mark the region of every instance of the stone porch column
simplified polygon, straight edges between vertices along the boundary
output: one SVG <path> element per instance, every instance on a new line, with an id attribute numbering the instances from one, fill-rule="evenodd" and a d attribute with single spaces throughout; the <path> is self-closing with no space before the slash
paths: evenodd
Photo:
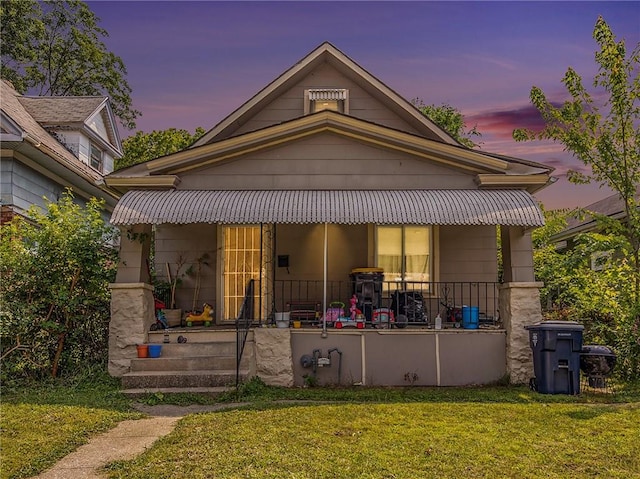
<path id="1" fill-rule="evenodd" d="M 507 333 L 506 369 L 512 384 L 518 384 L 527 383 L 533 375 L 533 362 L 528 333 L 524 327 L 542 320 L 542 316 L 539 291 L 543 284 L 535 281 L 533 261 L 533 250 L 530 231 L 520 227 L 502 227 L 501 231 L 504 277 L 504 284 L 500 286 L 499 303 L 500 316 Z"/>
<path id="2" fill-rule="evenodd" d="M 150 284 L 149 271 L 147 264 L 151 243 L 151 225 L 136 225 L 128 228 L 121 228 L 121 237 L 118 269 L 116 277 L 116 283 L 111 284 L 111 317 L 109 325 L 109 356 L 108 371 L 113 376 L 120 377 L 130 370 L 131 359 L 137 357 L 136 345 L 147 343 L 147 333 L 150 327 L 155 321 L 153 288 Z"/>
<path id="3" fill-rule="evenodd" d="M 137 357 L 137 344 L 147 343 L 147 334 L 151 325 L 155 322 L 155 315 L 153 295 L 153 287 L 145 283 L 114 283 L 110 285 L 112 295 L 111 302 L 111 319 L 109 325 L 109 356 L 108 371 L 112 376 L 119 377 L 130 371 L 131 359 Z"/>
<path id="4" fill-rule="evenodd" d="M 534 376 L 532 353 L 529 343 L 529 333 L 524 327 L 542 320 L 539 290 L 543 284 L 539 282 L 513 282 L 500 285 L 499 296 L 499 302 L 500 316 L 507 333 L 506 368 L 511 384 L 519 384 L 528 383 L 529 379 Z"/>

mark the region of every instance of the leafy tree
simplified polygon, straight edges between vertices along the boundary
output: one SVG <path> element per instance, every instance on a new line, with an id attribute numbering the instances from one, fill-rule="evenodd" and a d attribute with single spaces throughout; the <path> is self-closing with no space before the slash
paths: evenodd
<path id="1" fill-rule="evenodd" d="M 0 45 L 2 61 L 1 76 L 11 81 L 19 92 L 24 93 L 28 91 L 39 95 L 52 96 L 109 95 L 114 113 L 126 128 L 133 129 L 140 112 L 132 108 L 131 89 L 125 78 L 127 73 L 123 60 L 107 49 L 101 38 L 109 37 L 107 31 L 99 26 L 99 19 L 84 2 L 77 0 L 39 2 L 35 0 L 6 0 L 0 3 L 1 30 L 2 38 Z"/>
<path id="2" fill-rule="evenodd" d="M 138 132 L 133 136 L 126 138 L 123 142 L 123 157 L 115 162 L 115 168 L 116 170 L 173 153 L 181 150 L 189 146 L 204 134 L 205 130 L 198 126 L 192 136 L 187 130 L 171 128 L 166 130 L 155 130 L 150 133 Z"/>
<path id="3" fill-rule="evenodd" d="M 582 79 L 574 69 L 568 68 L 562 81 L 571 97 L 559 107 L 554 106 L 540 88 L 534 86 L 530 93 L 531 102 L 541 114 L 546 126 L 539 132 L 519 128 L 512 133 L 516 141 L 535 140 L 551 140 L 563 144 L 565 149 L 591 169 L 590 175 L 570 171 L 569 180 L 575 183 L 595 182 L 601 185 L 606 185 L 619 194 L 624 203 L 626 218 L 621 222 L 609 221 L 606 229 L 615 230 L 624 236 L 626 243 L 620 247 L 627 253 L 631 263 L 630 283 L 633 290 L 632 298 L 638 310 L 640 300 L 640 205 L 636 197 L 636 188 L 640 181 L 640 79 L 638 75 L 640 56 L 640 44 L 628 54 L 624 41 L 617 42 L 610 28 L 603 18 L 599 16 L 592 35 L 600 49 L 594 55 L 599 70 L 593 81 L 595 93 L 591 95 L 583 85 Z M 597 102 L 600 97 L 607 98 L 602 105 Z"/>
<path id="4" fill-rule="evenodd" d="M 613 346 L 618 355 L 618 372 L 622 377 L 633 379 L 640 377 L 640 319 L 632 297 L 632 291 L 628 286 L 628 279 L 632 273 L 631 265 L 621 250 L 627 242 L 624 236 L 613 233 L 586 233 L 578 235 L 572 248 L 560 252 L 551 237 L 566 228 L 566 218 L 574 212 L 564 210 L 545 212 L 546 225 L 532 232 L 534 248 L 534 263 L 537 279 L 545 283 L 540 293 L 546 319 L 571 319 L 585 325 L 584 339 L 586 343 L 605 344 Z M 595 271 L 591 268 L 591 258 L 606 253 L 603 259 L 602 269 Z"/>
<path id="5" fill-rule="evenodd" d="M 454 107 L 447 104 L 443 104 L 439 106 L 433 105 L 427 105 L 420 99 L 416 98 L 410 102 L 427 117 L 452 136 L 457 141 L 463 145 L 472 148 L 478 145 L 470 138 L 476 136 L 481 136 L 475 126 L 470 130 L 465 130 L 466 126 L 462 113 Z"/>
<path id="6" fill-rule="evenodd" d="M 0 355 L 2 359 L 2 378 L 41 377 L 48 373 L 55 377 L 62 371 L 69 373 L 88 363 L 104 363 L 107 356 L 108 327 L 110 306 L 108 283 L 114 280 L 117 263 L 117 251 L 113 246 L 115 231 L 104 222 L 101 216 L 104 201 L 91 199 L 84 208 L 75 202 L 71 192 L 67 191 L 57 203 L 48 203 L 46 213 L 33 208 L 29 212 L 29 220 L 17 218 L 9 224 L 0 227 L 0 298 Z"/>

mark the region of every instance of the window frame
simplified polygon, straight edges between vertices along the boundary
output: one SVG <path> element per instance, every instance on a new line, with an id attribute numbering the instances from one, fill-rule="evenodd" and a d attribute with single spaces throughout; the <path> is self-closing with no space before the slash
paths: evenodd
<path id="1" fill-rule="evenodd" d="M 102 174 L 104 167 L 104 152 L 99 146 L 92 141 L 91 140 L 89 150 L 89 166 L 98 171 Z M 99 153 L 99 157 L 94 165 L 94 150 Z"/>

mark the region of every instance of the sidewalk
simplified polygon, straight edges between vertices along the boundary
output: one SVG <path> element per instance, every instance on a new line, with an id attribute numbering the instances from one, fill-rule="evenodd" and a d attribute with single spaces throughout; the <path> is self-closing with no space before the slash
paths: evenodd
<path id="1" fill-rule="evenodd" d="M 191 414 L 214 411 L 236 407 L 241 404 L 222 404 L 210 406 L 193 405 L 184 407 L 168 405 L 150 406 L 139 404 L 134 408 L 152 417 L 136 420 L 127 420 L 120 423 L 114 428 L 92 439 L 87 443 L 63 458 L 51 468 L 32 479 L 102 479 L 97 470 L 112 461 L 131 459 L 142 453 L 158 439 L 172 432 L 179 420 L 186 415 Z"/>

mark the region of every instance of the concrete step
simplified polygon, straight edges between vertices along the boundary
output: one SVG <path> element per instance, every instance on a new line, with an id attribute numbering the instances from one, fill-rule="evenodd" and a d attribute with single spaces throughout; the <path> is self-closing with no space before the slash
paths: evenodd
<path id="1" fill-rule="evenodd" d="M 235 386 L 220 386 L 218 387 L 194 387 L 172 388 L 134 388 L 121 390 L 121 393 L 132 398 L 150 394 L 174 394 L 178 393 L 193 394 L 218 395 L 228 391 L 235 390 Z"/>
<path id="2" fill-rule="evenodd" d="M 235 385 L 236 374 L 235 370 L 223 370 L 215 371 L 207 370 L 185 371 L 141 371 L 126 373 L 122 378 L 122 389 L 144 389 L 144 390 L 163 388 L 194 388 L 229 387 Z M 248 371 L 241 371 L 240 380 L 245 381 L 249 374 Z"/>
<path id="3" fill-rule="evenodd" d="M 236 331 L 232 329 L 211 329 L 196 327 L 190 328 L 170 328 L 166 330 L 152 331 L 148 332 L 149 342 L 158 343 L 162 343 L 164 339 L 164 335 L 168 333 L 171 343 L 177 343 L 177 339 L 180 335 L 186 338 L 188 343 L 210 342 L 236 342 Z M 249 341 L 253 340 L 253 331 L 249 331 L 247 339 Z"/>
<path id="4" fill-rule="evenodd" d="M 205 357 L 236 357 L 236 342 L 188 343 L 160 343 L 162 346 L 161 357 L 194 357 L 198 356 Z M 246 346 L 243 354 L 251 354 L 252 348 Z"/>
<path id="5" fill-rule="evenodd" d="M 146 371 L 170 371 L 225 370 L 235 370 L 236 366 L 236 356 L 203 356 L 199 355 L 195 356 L 166 357 L 163 350 L 162 356 L 158 358 L 135 358 L 131 360 L 131 372 Z M 248 367 L 252 358 L 244 354 L 241 363 L 241 367 Z"/>

